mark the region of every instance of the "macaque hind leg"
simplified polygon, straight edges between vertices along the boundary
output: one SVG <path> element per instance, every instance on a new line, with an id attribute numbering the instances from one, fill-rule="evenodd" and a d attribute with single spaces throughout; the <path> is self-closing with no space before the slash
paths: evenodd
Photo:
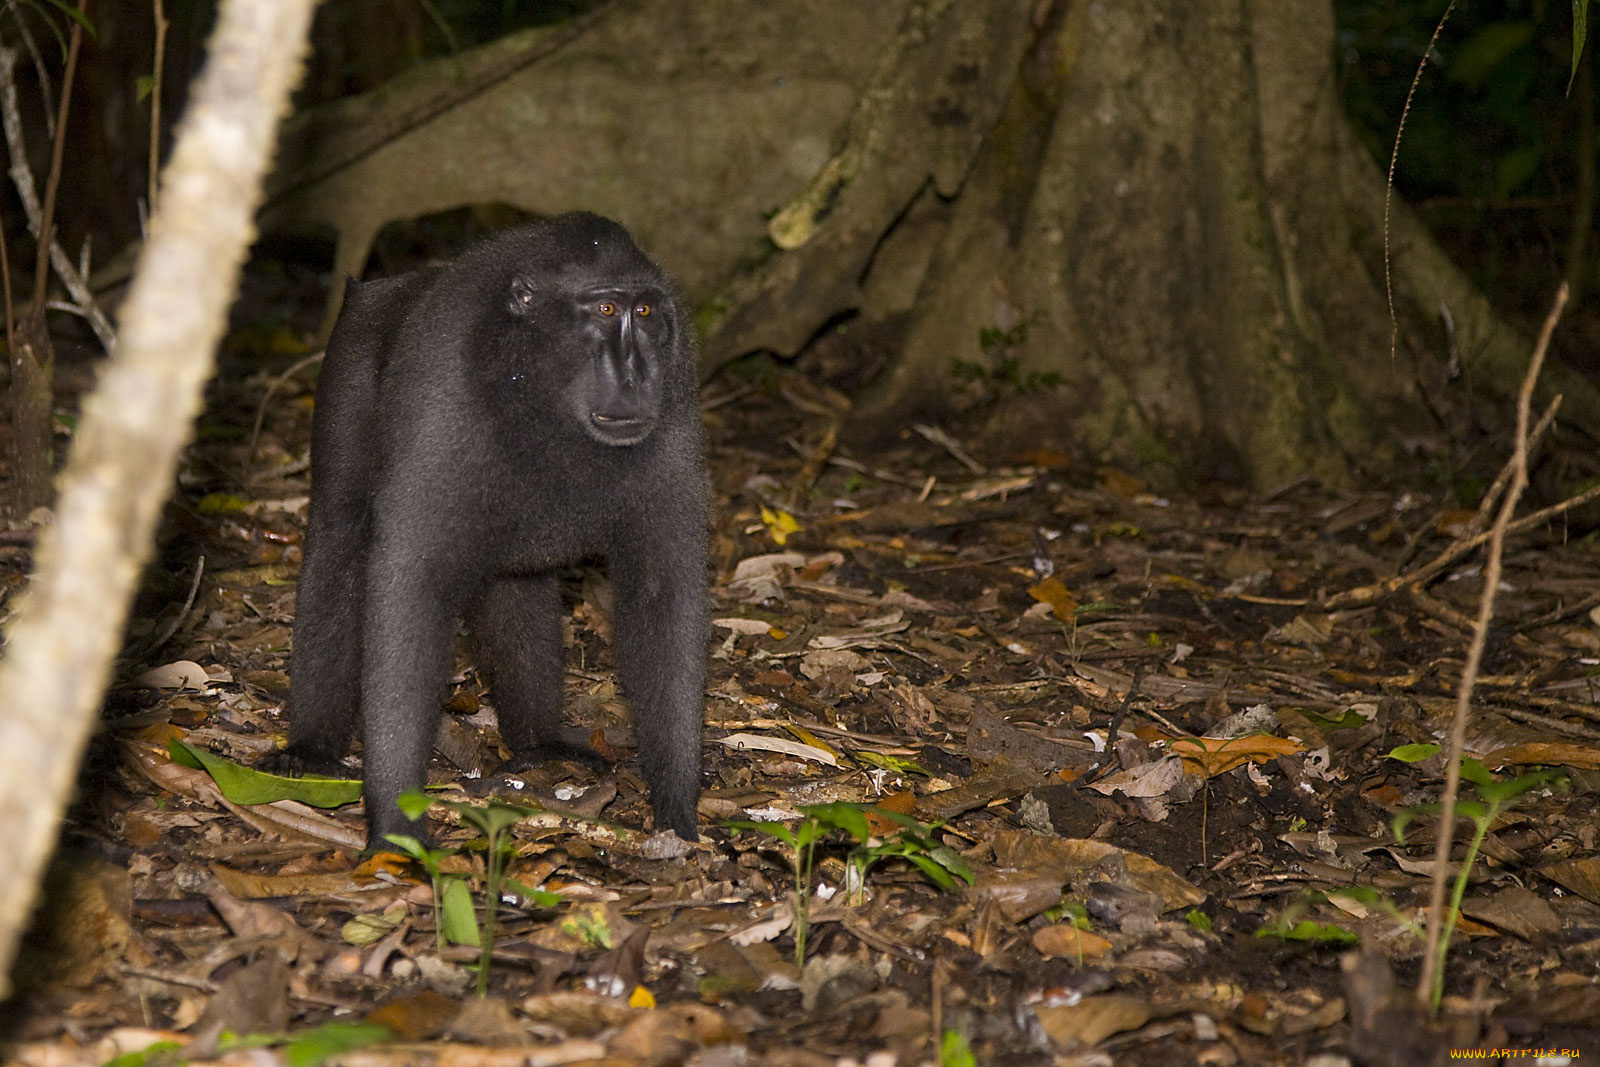
<path id="1" fill-rule="evenodd" d="M 489 582 L 469 623 L 480 671 L 486 674 L 502 740 L 513 754 L 502 770 L 521 771 L 552 758 L 574 759 L 593 764 L 602 762 L 597 753 L 563 729 L 561 711 L 564 674 L 558 584 L 554 574 L 544 573 L 529 576 L 499 577 Z"/>
<path id="2" fill-rule="evenodd" d="M 349 776 L 341 765 L 359 720 L 362 607 L 364 593 L 361 578 L 365 517 L 339 500 L 325 499 L 316 502 L 298 587 L 293 639 L 288 749 L 262 760 L 262 769 L 272 773 L 293 775 L 318 774 Z"/>

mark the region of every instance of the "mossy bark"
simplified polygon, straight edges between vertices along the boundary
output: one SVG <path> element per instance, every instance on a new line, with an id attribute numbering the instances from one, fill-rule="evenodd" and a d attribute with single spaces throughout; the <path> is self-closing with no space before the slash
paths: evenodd
<path id="1" fill-rule="evenodd" d="M 852 306 L 863 330 L 890 321 L 906 323 L 898 357 L 858 400 L 854 425 L 870 435 L 915 419 L 961 413 L 997 458 L 1042 448 L 1139 471 L 1159 484 L 1204 477 L 1265 487 L 1305 474 L 1336 484 L 1404 474 L 1408 456 L 1441 451 L 1469 427 L 1504 425 L 1530 345 L 1505 325 L 1398 203 L 1389 224 L 1400 343 L 1391 357 L 1382 247 L 1384 180 L 1346 127 L 1332 81 L 1333 22 L 1329 5 L 1271 0 L 1128 0 L 1118 4 L 1054 3 L 1033 24 L 991 125 L 956 191 L 926 183 L 894 220 L 919 228 L 915 253 L 875 256 L 852 301 L 834 294 L 830 307 L 813 306 L 815 285 L 766 286 L 764 305 L 782 325 L 809 315 L 818 325 Z M 1595 386 L 1559 368 L 1546 375 L 1552 389 L 1566 392 L 1568 417 L 1590 419 L 1600 412 Z M 835 289 L 852 287 L 854 258 L 837 258 L 839 233 L 826 219 L 816 229 L 809 278 L 836 255 Z M 767 268 L 769 284 L 796 263 L 780 257 Z M 1440 324 L 1442 307 L 1453 321 L 1453 354 Z M 854 185 L 872 187 L 871 167 L 855 170 Z M 712 357 L 730 354 L 726 336 L 711 341 Z M 733 348 L 758 340 L 746 330 Z"/>

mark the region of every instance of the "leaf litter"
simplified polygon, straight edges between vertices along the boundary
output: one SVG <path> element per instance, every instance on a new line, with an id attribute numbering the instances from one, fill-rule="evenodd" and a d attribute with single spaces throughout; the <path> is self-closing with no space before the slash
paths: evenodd
<path id="1" fill-rule="evenodd" d="M 125 665 L 25 957 L 6 1057 L 21 1064 L 96 1063 L 162 1046 L 195 1060 L 254 1045 L 285 1062 L 415 1062 L 922 1064 L 960 1047 L 984 1063 L 1074 1062 L 1091 1053 L 1124 1062 L 1302 1063 L 1323 1053 L 1389 1063 L 1454 1047 L 1594 1048 L 1600 1011 L 1600 867 L 1594 799 L 1600 762 L 1600 561 L 1592 541 L 1548 525 L 1511 541 L 1496 622 L 1468 731 L 1468 752 L 1502 783 L 1547 767 L 1557 772 L 1495 815 L 1467 884 L 1441 1020 L 1420 1024 L 1403 991 L 1417 970 L 1443 760 L 1431 751 L 1446 730 L 1481 575 L 1467 553 L 1412 586 L 1394 578 L 1473 533 L 1458 511 L 1407 493 L 1289 486 L 1273 494 L 1161 498 L 1124 472 L 1077 470 L 1056 457 L 986 469 L 951 435 L 925 426 L 885 451 L 851 452 L 817 413 L 786 401 L 794 383 L 708 406 L 717 503 L 702 843 L 652 835 L 626 705 L 616 686 L 604 580 L 574 574 L 565 594 L 568 716 L 611 761 L 603 771 L 557 761 L 508 780 L 499 775 L 492 694 L 461 657 L 430 779 L 452 804 L 496 796 L 513 805 L 486 998 L 474 997 L 487 848 L 479 830 L 453 816 L 436 823 L 437 876 L 391 857 L 360 861 L 361 811 L 344 780 L 289 793 L 249 769 L 284 733 L 289 628 L 304 503 L 309 381 L 302 375 L 270 408 L 259 448 L 209 434 L 182 482 L 187 511 L 130 634 L 168 635 Z M 247 421 L 251 379 L 239 378 L 231 417 Z"/>

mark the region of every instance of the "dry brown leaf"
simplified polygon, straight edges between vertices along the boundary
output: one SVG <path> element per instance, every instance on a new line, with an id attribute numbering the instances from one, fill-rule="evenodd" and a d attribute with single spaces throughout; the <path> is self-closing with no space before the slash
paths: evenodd
<path id="1" fill-rule="evenodd" d="M 1048 925 L 1037 929 L 1032 936 L 1032 944 L 1043 957 L 1087 961 L 1104 958 L 1112 948 L 1111 942 L 1096 934 L 1083 930 L 1068 922 Z"/>
<path id="2" fill-rule="evenodd" d="M 402 1040 L 411 1041 L 426 1040 L 443 1032 L 460 1013 L 462 1005 L 459 1000 L 432 990 L 423 990 L 416 993 L 397 997 L 368 1014 L 365 1021 L 387 1026 Z"/>
<path id="3" fill-rule="evenodd" d="M 1563 766 L 1586 770 L 1600 769 L 1600 749 L 1592 745 L 1569 741 L 1537 741 L 1506 746 L 1495 749 L 1484 756 L 1482 761 L 1488 769 L 1497 770 L 1513 765 Z"/>
<path id="4" fill-rule="evenodd" d="M 1304 745 L 1294 740 L 1267 734 L 1257 734 L 1244 737 L 1227 739 L 1211 738 L 1175 738 L 1168 741 L 1169 750 L 1181 757 L 1187 770 L 1206 777 L 1214 777 L 1249 762 L 1266 763 L 1279 757 L 1298 753 L 1305 750 Z"/>
<path id="5" fill-rule="evenodd" d="M 1047 605 L 1059 620 L 1066 621 L 1071 620 L 1079 605 L 1076 599 L 1059 578 L 1052 575 L 1029 587 L 1027 591 L 1034 600 Z"/>
<path id="6" fill-rule="evenodd" d="M 994 836 L 991 842 L 997 866 L 1062 871 L 1069 876 L 1076 871 L 1092 866 L 1108 856 L 1120 853 L 1126 864 L 1129 885 L 1154 894 L 1161 900 L 1161 911 L 1168 911 L 1197 906 L 1207 898 L 1207 894 L 1160 864 L 1138 853 L 1127 852 L 1107 843 L 1089 839 L 1064 839 L 1023 831 L 1002 831 Z"/>
<path id="7" fill-rule="evenodd" d="M 1593 903 L 1600 904 L 1600 857 L 1586 857 L 1561 862 L 1539 868 L 1539 873 L 1579 896 Z"/>
<path id="8" fill-rule="evenodd" d="M 1092 1047 L 1111 1035 L 1140 1028 L 1156 1014 L 1148 998 L 1121 994 L 1108 994 L 1088 997 L 1072 1005 L 1043 1006 L 1035 1009 L 1037 1020 L 1053 1041 L 1067 1049 Z"/>

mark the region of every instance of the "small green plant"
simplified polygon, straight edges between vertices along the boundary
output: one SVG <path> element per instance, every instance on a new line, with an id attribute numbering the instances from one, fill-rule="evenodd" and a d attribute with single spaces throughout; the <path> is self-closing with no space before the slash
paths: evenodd
<path id="1" fill-rule="evenodd" d="M 1483 842 L 1496 819 L 1513 805 L 1516 799 L 1527 792 L 1565 780 L 1560 771 L 1540 770 L 1509 779 L 1496 779 L 1480 761 L 1464 756 L 1461 760 L 1461 780 L 1472 787 L 1474 797 L 1458 796 L 1455 813 L 1472 821 L 1474 830 L 1453 883 L 1443 929 L 1436 952 L 1435 982 L 1430 997 L 1432 1006 L 1437 1010 L 1442 999 L 1445 961 L 1452 936 L 1460 917 L 1460 905 Z M 1403 808 L 1395 814 L 1392 827 L 1397 842 L 1403 844 L 1405 828 L 1420 815 L 1440 813 L 1443 805 L 1436 802 Z M 1388 756 L 1404 762 L 1416 762 L 1438 751 L 1438 745 L 1406 745 L 1391 751 Z"/>
<path id="2" fill-rule="evenodd" d="M 816 844 L 832 832 L 843 832 L 853 843 L 845 854 L 847 899 L 858 904 L 864 897 L 867 872 L 884 858 L 897 857 L 909 862 L 943 890 L 954 891 L 957 877 L 971 885 L 975 876 L 957 851 L 934 841 L 931 835 L 938 826 L 921 823 L 909 816 L 865 805 L 837 802 L 799 807 L 802 818 L 793 829 L 783 823 L 733 819 L 725 824 L 732 829 L 753 830 L 788 844 L 796 888 L 794 893 L 796 962 L 803 966 L 809 929 L 809 912 Z M 874 835 L 868 813 L 898 825 L 890 834 Z"/>
<path id="3" fill-rule="evenodd" d="M 753 830 L 780 841 L 789 846 L 791 866 L 795 881 L 793 897 L 796 964 L 803 966 L 809 926 L 809 907 L 815 842 L 825 831 L 820 821 L 808 814 L 804 814 L 799 823 L 793 830 L 784 823 L 750 820 L 730 820 L 724 824 L 735 830 Z"/>
<path id="4" fill-rule="evenodd" d="M 477 925 L 465 876 L 461 874 L 444 872 L 442 862 L 459 851 L 451 848 L 430 849 L 413 835 L 387 834 L 386 839 L 408 857 L 423 867 L 431 880 L 437 949 L 442 952 L 448 943 L 479 945 Z"/>
<path id="5" fill-rule="evenodd" d="M 438 800 L 414 789 L 401 795 L 399 805 L 409 818 L 416 819 L 435 803 L 451 810 L 484 836 L 467 844 L 466 850 L 484 849 L 484 893 L 482 926 L 475 921 L 466 876 L 441 871 L 442 860 L 463 850 L 452 849 L 429 849 L 411 835 L 386 834 L 386 838 L 423 866 L 433 880 L 435 916 L 440 949 L 448 941 L 480 948 L 476 990 L 479 996 L 486 996 L 500 900 L 508 888 L 538 907 L 553 907 L 564 899 L 557 894 L 535 889 L 505 877 L 506 863 L 516 849 L 506 831 L 517 822 L 533 813 L 532 809 L 492 799 L 485 805 Z"/>
<path id="6" fill-rule="evenodd" d="M 1059 372 L 1024 371 L 1016 351 L 1025 341 L 1029 330 L 1039 316 L 1029 315 L 1008 327 L 989 326 L 981 327 L 978 332 L 978 345 L 986 358 L 982 360 L 967 360 L 957 359 L 952 362 L 952 373 L 958 382 L 986 386 L 998 391 L 1007 390 L 1017 394 L 1027 394 L 1061 386 L 1065 380 Z"/>
<path id="7" fill-rule="evenodd" d="M 939 1067 L 977 1067 L 977 1060 L 965 1035 L 960 1030 L 946 1029 L 942 1034 L 939 1058 Z"/>

